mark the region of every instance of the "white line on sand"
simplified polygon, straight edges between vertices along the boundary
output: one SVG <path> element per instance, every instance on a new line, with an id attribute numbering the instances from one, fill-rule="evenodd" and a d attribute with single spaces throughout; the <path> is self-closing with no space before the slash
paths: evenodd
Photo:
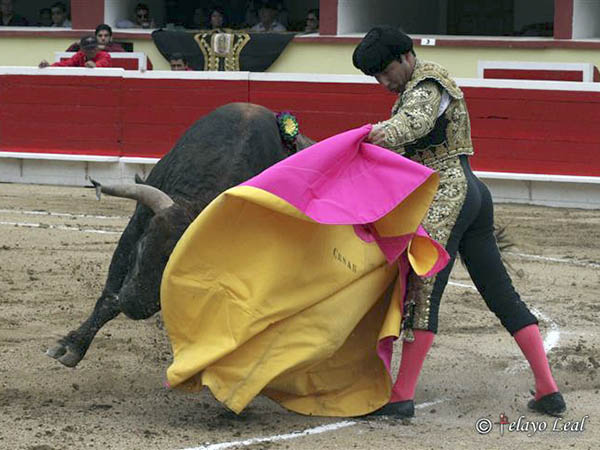
<path id="1" fill-rule="evenodd" d="M 127 219 L 130 217 L 120 216 L 111 216 L 97 215 L 79 214 L 63 213 L 59 213 L 48 211 L 24 210 L 0 209 L 0 213 L 20 214 L 27 215 L 36 215 L 47 216 L 62 217 L 81 218 L 104 219 Z"/>
<path id="2" fill-rule="evenodd" d="M 542 321 L 546 323 L 549 329 L 544 339 L 544 347 L 546 354 L 552 349 L 557 346 L 561 335 L 560 329 L 556 322 L 555 322 L 542 312 L 535 308 L 531 308 L 531 311 Z M 514 373 L 522 369 L 527 367 L 526 361 L 521 361 L 521 362 L 513 366 L 506 368 L 505 372 Z M 477 291 L 476 287 L 473 285 L 454 282 L 449 281 L 448 284 L 454 286 L 460 287 Z"/>
<path id="3" fill-rule="evenodd" d="M 81 214 L 59 213 L 48 211 L 20 210 L 0 209 L 0 213 L 6 213 L 30 215 L 36 215 L 62 217 L 82 218 L 101 219 L 126 219 L 129 217 L 119 216 L 113 216 L 93 215 Z M 600 268 L 600 264 L 583 261 L 567 258 L 550 257 L 513 252 L 506 251 L 505 254 L 518 257 L 524 259 L 537 260 L 572 265 L 581 267 Z M 50 228 L 65 229 L 77 231 L 76 227 L 64 228 L 50 226 Z M 11 222 L 0 222 L 0 225 L 15 225 Z M 47 226 L 37 226 L 30 224 L 24 226 L 43 228 Z M 84 232 L 95 232 L 93 229 L 89 229 Z M 98 230 L 97 233 L 105 233 L 104 231 Z M 110 234 L 116 233 L 114 232 L 107 232 Z M 467 288 L 467 285 L 462 286 Z M 461 284 L 454 284 L 458 286 Z"/>
<path id="4" fill-rule="evenodd" d="M 352 426 L 361 422 L 353 421 L 344 421 L 331 424 L 319 426 L 314 428 L 307 429 L 300 432 L 294 432 L 286 434 L 259 438 L 251 438 L 246 440 L 212 444 L 205 444 L 204 446 L 187 448 L 182 450 L 219 450 L 234 447 L 250 446 L 258 443 L 279 441 L 293 439 L 311 435 L 334 431 L 343 428 Z M 440 399 L 415 405 L 416 409 L 426 408 L 446 401 L 448 399 Z"/>
<path id="5" fill-rule="evenodd" d="M 543 256 L 533 255 L 506 251 L 505 253 L 508 255 L 516 256 L 524 259 L 539 260 L 543 261 L 559 263 L 573 265 L 583 267 L 600 268 L 600 264 L 596 263 L 593 263 L 566 258 L 547 257 Z"/>
<path id="6" fill-rule="evenodd" d="M 183 450 L 219 450 L 234 447 L 254 445 L 258 443 L 282 441 L 312 435 L 328 432 L 355 425 L 358 422 L 352 421 L 343 421 L 338 423 L 329 424 L 307 429 L 299 432 L 295 432 L 279 435 L 264 437 L 253 438 L 240 441 L 225 442 L 225 443 L 210 444 L 198 447 L 190 447 Z"/>
<path id="7" fill-rule="evenodd" d="M 77 227 L 65 226 L 58 226 L 46 224 L 36 223 L 14 222 L 10 222 L 0 221 L 0 225 L 19 227 L 30 228 L 40 228 L 45 229 L 45 228 L 61 230 L 71 231 L 75 231 L 88 233 L 105 234 L 112 234 L 117 235 L 122 234 L 122 231 L 112 231 L 92 229 L 86 229 Z"/>

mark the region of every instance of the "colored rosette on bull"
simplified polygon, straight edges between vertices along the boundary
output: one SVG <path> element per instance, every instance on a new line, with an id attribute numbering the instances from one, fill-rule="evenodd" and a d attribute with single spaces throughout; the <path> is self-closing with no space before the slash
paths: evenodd
<path id="1" fill-rule="evenodd" d="M 295 116 L 288 111 L 284 111 L 277 114 L 276 117 L 278 124 L 280 133 L 283 141 L 290 145 L 294 143 L 299 132 L 299 125 L 297 120 Z"/>

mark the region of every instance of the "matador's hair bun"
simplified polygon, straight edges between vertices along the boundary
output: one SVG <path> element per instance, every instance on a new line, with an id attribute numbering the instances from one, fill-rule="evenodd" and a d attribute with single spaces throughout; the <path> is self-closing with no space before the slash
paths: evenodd
<path id="1" fill-rule="evenodd" d="M 385 70 L 388 64 L 395 60 L 399 60 L 401 55 L 413 50 L 413 43 L 412 38 L 397 28 L 389 26 L 380 26 L 371 29 L 355 49 L 353 55 L 353 65 L 367 75 L 374 75 Z"/>

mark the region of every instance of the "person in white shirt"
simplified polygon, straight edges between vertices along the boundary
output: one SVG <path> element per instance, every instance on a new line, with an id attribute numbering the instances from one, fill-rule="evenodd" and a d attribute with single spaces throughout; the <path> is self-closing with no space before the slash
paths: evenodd
<path id="1" fill-rule="evenodd" d="M 69 28 L 72 26 L 71 22 L 68 18 L 66 5 L 62 2 L 55 2 L 51 7 L 51 17 L 52 23 L 51 27 Z"/>
<path id="2" fill-rule="evenodd" d="M 134 20 L 125 19 L 119 20 L 116 24 L 116 28 L 155 28 L 155 24 L 153 19 L 150 14 L 150 10 L 147 4 L 142 3 L 138 3 L 135 8 L 134 13 Z"/>
<path id="3" fill-rule="evenodd" d="M 260 21 L 249 30 L 252 32 L 283 32 L 287 31 L 285 26 L 284 26 L 276 20 L 278 12 L 278 6 L 276 2 L 268 1 L 263 4 L 259 10 L 259 17 Z"/>

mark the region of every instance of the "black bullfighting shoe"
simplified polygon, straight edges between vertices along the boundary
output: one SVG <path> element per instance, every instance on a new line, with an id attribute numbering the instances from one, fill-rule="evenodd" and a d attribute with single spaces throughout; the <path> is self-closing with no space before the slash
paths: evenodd
<path id="1" fill-rule="evenodd" d="M 380 408 L 364 416 L 365 418 L 386 416 L 392 418 L 401 419 L 410 418 L 414 417 L 414 400 L 404 400 L 406 401 L 392 402 L 388 403 Z"/>
<path id="2" fill-rule="evenodd" d="M 558 417 L 562 415 L 566 410 L 566 405 L 563 397 L 560 392 L 556 392 L 551 394 L 546 395 L 537 400 L 533 399 L 528 402 L 528 408 L 534 411 L 549 415 Z"/>

